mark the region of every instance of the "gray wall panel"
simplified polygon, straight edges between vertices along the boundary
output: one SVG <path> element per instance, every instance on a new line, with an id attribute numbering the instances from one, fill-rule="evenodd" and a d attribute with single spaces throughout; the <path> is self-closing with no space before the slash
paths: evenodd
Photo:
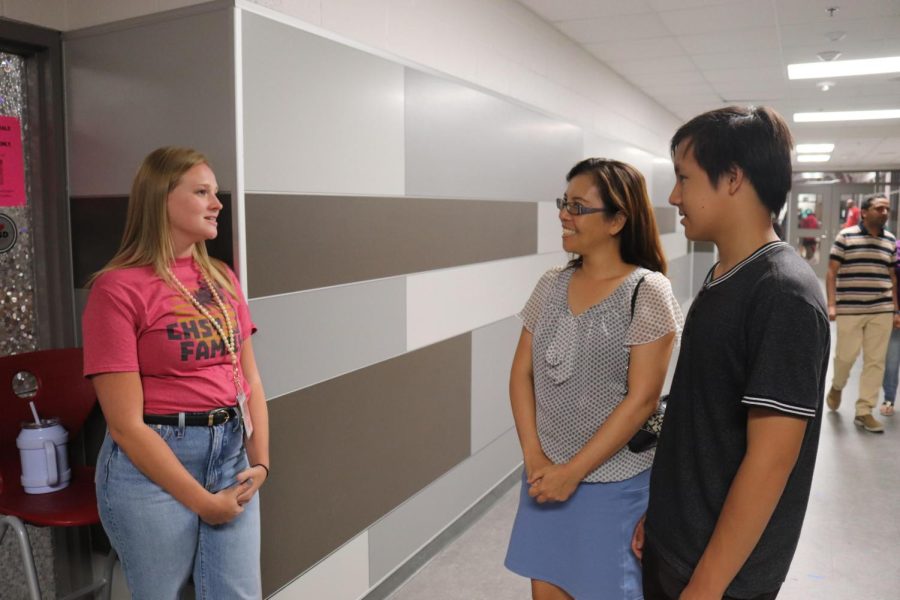
<path id="1" fill-rule="evenodd" d="M 457 201 L 436 199 L 275 195 L 248 194 L 245 202 L 249 296 L 257 297 L 533 254 L 537 249 L 537 213 L 534 202 Z"/>
<path id="2" fill-rule="evenodd" d="M 448 525 L 497 483 L 521 462 L 521 452 L 515 430 L 510 430 L 505 434 L 458 466 L 379 521 L 369 529 L 370 583 L 374 585 L 404 561 L 430 539 Z M 503 568 L 498 564 L 494 568 Z"/>
<path id="3" fill-rule="evenodd" d="M 408 69 L 406 73 L 406 189 L 408 195 L 485 198 L 502 200 L 521 199 L 536 201 L 556 198 L 564 189 L 564 175 L 582 156 L 582 134 L 580 129 L 480 91 Z"/>
<path id="4" fill-rule="evenodd" d="M 75 196 L 126 194 L 130 191 L 132 179 L 143 157 L 155 148 L 166 145 L 179 145 L 195 147 L 209 156 L 221 189 L 235 189 L 235 116 L 232 9 L 219 10 L 117 29 L 68 36 L 64 43 L 66 63 L 70 194 Z"/>
<path id="5" fill-rule="evenodd" d="M 474 454 L 514 426 L 510 407 L 508 389 L 511 363 L 522 327 L 521 319 L 514 316 L 488 326 L 472 331 L 472 422 L 471 447 Z"/>
<path id="6" fill-rule="evenodd" d="M 243 51 L 243 91 L 245 185 L 247 190 L 310 193 L 386 194 L 399 195 L 404 194 L 403 88 L 404 68 L 388 61 L 245 11 L 242 15 Z"/>
<path id="7" fill-rule="evenodd" d="M 394 278 L 384 280 L 251 300 L 250 309 L 259 331 L 254 337 L 254 348 L 267 395 L 271 399 L 285 394 L 404 353 L 406 349 L 405 278 Z"/>
<path id="8" fill-rule="evenodd" d="M 660 234 L 674 233 L 677 229 L 679 220 L 678 211 L 675 207 L 669 206 L 665 206 L 655 205 L 654 210 L 655 216 Z"/>
<path id="9" fill-rule="evenodd" d="M 272 475 L 262 491 L 262 561 L 263 592 L 269 595 L 469 456 L 470 382 L 471 338 L 466 334 L 270 401 Z"/>

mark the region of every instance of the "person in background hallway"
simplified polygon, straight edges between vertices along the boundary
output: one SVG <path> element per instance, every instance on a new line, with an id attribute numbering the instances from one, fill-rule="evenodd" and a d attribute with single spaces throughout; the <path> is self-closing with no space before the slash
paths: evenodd
<path id="1" fill-rule="evenodd" d="M 855 201 L 852 199 L 848 199 L 846 203 L 846 219 L 843 228 L 851 227 L 859 223 L 860 217 L 860 208 L 855 206 Z"/>
<path id="2" fill-rule="evenodd" d="M 826 306 L 813 270 L 789 245 L 779 240 L 771 228 L 771 215 L 780 213 L 791 185 L 791 133 L 780 115 L 765 107 L 727 107 L 699 115 L 681 127 L 670 142 L 677 180 L 668 202 L 678 208 L 688 240 L 715 242 L 720 258 L 707 275 L 686 319 L 682 342 L 652 472 L 647 515 L 634 532 L 633 549 L 642 559 L 645 600 L 775 599 L 790 567 L 807 507 L 818 443 L 830 340 Z"/>
<path id="3" fill-rule="evenodd" d="M 557 200 L 564 249 L 576 256 L 565 268 L 552 269 L 542 276 L 520 316 L 524 323 L 510 375 L 510 398 L 525 465 L 519 505 L 505 563 L 509 569 L 532 580 L 533 599 L 636 600 L 642 597 L 639 565 L 629 550 L 629 532 L 645 509 L 652 451 L 633 452 L 625 445 L 657 408 L 672 349 L 684 319 L 665 273 L 666 266 L 652 208 L 643 176 L 632 166 L 613 160 L 590 158 L 575 165 L 568 174 L 565 197 Z"/>
<path id="4" fill-rule="evenodd" d="M 885 362 L 885 371 L 882 383 L 884 394 L 884 401 L 880 408 L 881 416 L 894 416 L 894 407 L 900 372 L 900 329 L 895 326 L 891 332 Z M 895 281 L 900 280 L 900 239 L 896 246 L 898 261 L 895 265 Z"/>
<path id="5" fill-rule="evenodd" d="M 803 252 L 802 253 L 803 257 L 809 261 L 814 260 L 818 248 L 819 242 L 818 237 L 802 237 L 801 240 Z M 805 215 L 800 221 L 798 227 L 801 229 L 818 229 L 820 226 L 820 222 L 813 211 L 806 211 Z"/>
<path id="6" fill-rule="evenodd" d="M 897 309 L 896 240 L 894 235 L 884 229 L 891 205 L 883 196 L 872 196 L 862 202 L 861 223 L 840 231 L 832 247 L 826 281 L 829 318 L 837 322 L 837 334 L 832 385 L 827 397 L 827 406 L 837 412 L 841 403 L 843 389 L 861 349 L 863 354 L 863 367 L 855 409 L 854 424 L 872 433 L 883 433 L 883 425 L 872 414 L 878 400 L 879 388 L 884 378 L 886 353 L 893 328 L 900 327 L 900 316 Z"/>
<path id="7" fill-rule="evenodd" d="M 97 462 L 96 488 L 102 524 L 119 556 L 133 599 L 176 600 L 192 577 L 198 598 L 257 599 L 261 597 L 258 489 L 268 477 L 269 463 L 267 407 L 249 336 L 255 329 L 237 279 L 228 266 L 207 256 L 205 241 L 216 237 L 220 209 L 215 176 L 205 156 L 191 149 L 166 147 L 147 155 L 133 182 L 122 245 L 112 260 L 94 278 L 83 319 L 84 373 L 92 379 L 108 428 Z"/>

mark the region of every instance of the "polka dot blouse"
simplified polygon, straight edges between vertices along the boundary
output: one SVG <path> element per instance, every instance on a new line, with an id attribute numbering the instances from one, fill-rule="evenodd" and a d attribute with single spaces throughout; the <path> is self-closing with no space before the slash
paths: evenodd
<path id="1" fill-rule="evenodd" d="M 568 284 L 575 269 L 556 267 L 543 275 L 526 305 L 519 315 L 526 329 L 533 334 L 532 350 L 538 436 L 544 452 L 555 464 L 567 462 L 583 447 L 626 395 L 630 347 L 651 342 L 673 331 L 680 335 L 683 324 L 683 316 L 668 279 L 660 273 L 641 268 L 636 269 L 607 297 L 578 315 L 573 315 L 568 305 Z M 610 482 L 628 479 L 649 468 L 653 462 L 654 450 L 634 454 L 625 447 L 585 477 L 584 482 Z M 631 305 L 634 290 L 641 278 L 633 315 Z"/>

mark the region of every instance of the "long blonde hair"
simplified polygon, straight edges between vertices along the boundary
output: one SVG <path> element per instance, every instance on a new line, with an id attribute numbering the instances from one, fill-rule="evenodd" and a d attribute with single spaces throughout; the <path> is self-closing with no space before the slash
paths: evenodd
<path id="1" fill-rule="evenodd" d="M 113 258 L 99 271 L 92 276 L 88 285 L 105 272 L 117 269 L 142 266 L 152 266 L 156 274 L 168 284 L 175 287 L 168 269 L 176 262 L 167 211 L 167 197 L 179 183 L 183 175 L 192 168 L 200 164 L 210 165 L 208 159 L 201 153 L 190 148 L 174 147 L 162 147 L 151 152 L 143 161 L 134 179 L 129 200 L 125 228 L 119 248 Z M 208 276 L 236 298 L 236 292 L 224 263 L 209 256 L 203 241 L 193 244 L 192 255 L 199 267 Z"/>

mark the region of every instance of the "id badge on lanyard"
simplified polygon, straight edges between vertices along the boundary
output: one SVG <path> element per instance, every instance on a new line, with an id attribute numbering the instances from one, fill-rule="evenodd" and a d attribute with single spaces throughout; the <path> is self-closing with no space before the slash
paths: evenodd
<path id="1" fill-rule="evenodd" d="M 242 389 L 237 394 L 237 403 L 242 416 L 245 436 L 248 440 L 252 436 L 253 428 L 252 421 L 248 407 L 248 403 L 247 398 Z"/>

